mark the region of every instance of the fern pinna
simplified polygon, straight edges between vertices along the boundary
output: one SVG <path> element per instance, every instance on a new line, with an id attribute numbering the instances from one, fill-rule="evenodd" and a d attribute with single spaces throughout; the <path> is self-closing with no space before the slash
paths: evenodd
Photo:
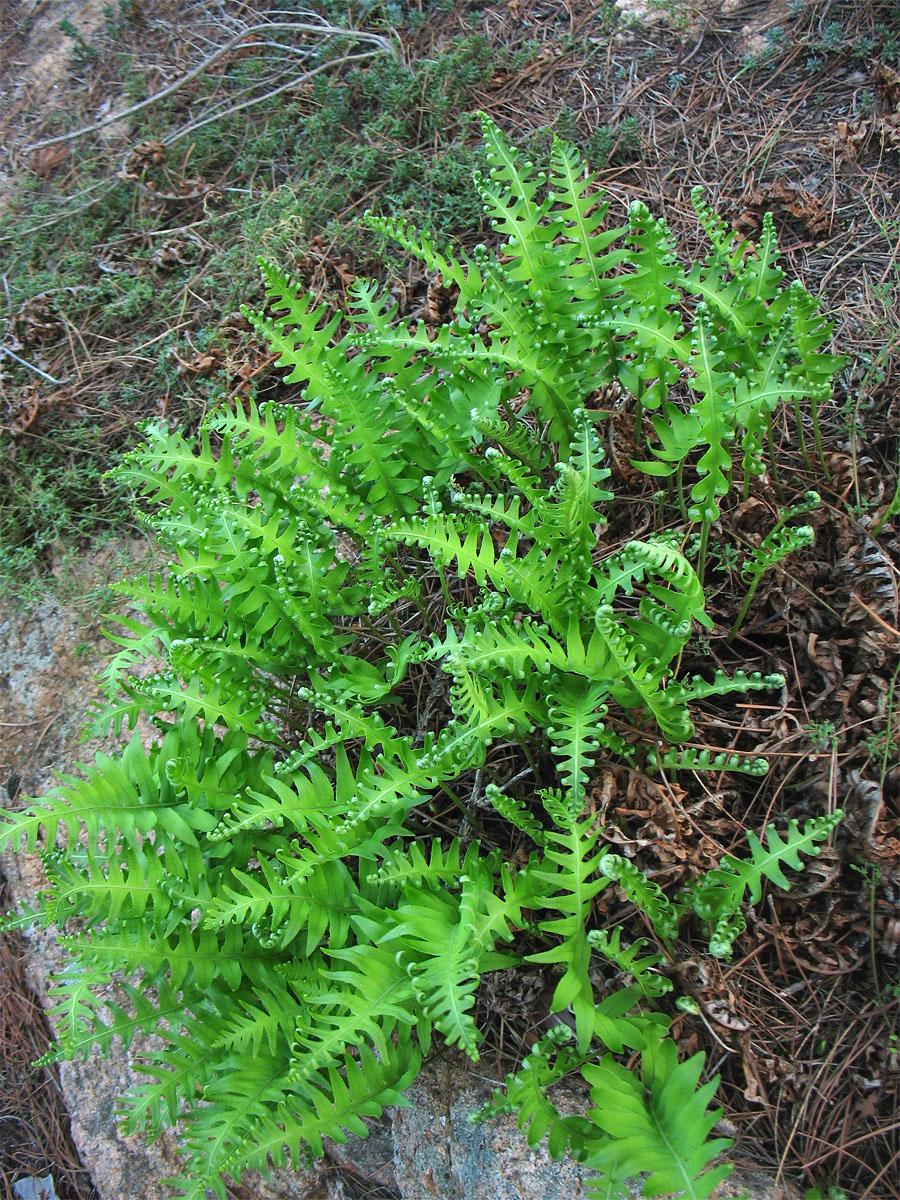
<path id="1" fill-rule="evenodd" d="M 39 910 L 10 920 L 63 925 L 73 964 L 56 981 L 54 1018 L 64 1056 L 154 1033 L 139 1055 L 143 1082 L 122 1099 L 124 1128 L 153 1134 L 178 1123 L 187 1160 L 180 1195 L 225 1197 L 225 1177 L 322 1153 L 324 1139 L 343 1141 L 402 1095 L 438 1039 L 478 1058 L 477 989 L 484 973 L 528 962 L 547 968 L 558 1025 L 534 1050 L 493 1106 L 516 1108 L 530 1140 L 586 1162 L 597 1194 L 616 1195 L 627 1176 L 648 1172 L 646 1188 L 706 1196 L 727 1169 L 708 1165 L 725 1143 L 711 1140 L 713 1080 L 700 1085 L 702 1054 L 679 1064 L 666 1017 L 647 1006 L 670 988 L 663 957 L 597 927 L 595 897 L 614 882 L 644 909 L 669 951 L 690 912 L 711 923 L 714 951 L 726 954 L 740 930 L 740 903 L 827 836 L 834 820 L 751 842 L 751 861 L 731 860 L 672 899 L 610 850 L 588 794 L 597 765 L 611 756 L 636 768 L 766 770 L 752 754 L 692 749 L 691 704 L 707 695 L 783 686 L 781 675 L 674 679 L 695 624 L 708 625 L 702 587 L 677 538 L 662 535 L 603 550 L 609 480 L 591 396 L 615 378 L 659 418 L 660 464 L 701 448 L 694 500 L 708 516 L 728 481 L 728 446 L 741 428 L 749 463 L 758 447 L 754 407 L 823 379 L 800 355 L 773 362 L 794 318 L 770 265 L 726 246 L 714 221 L 700 209 L 717 249 L 709 263 L 685 275 L 664 226 L 636 205 L 625 228 L 609 228 L 606 208 L 573 147 L 555 141 L 547 181 L 484 120 L 488 172 L 475 183 L 504 243 L 498 254 L 445 255 L 400 222 L 372 221 L 459 291 L 454 321 L 437 330 L 407 323 L 371 283 L 356 284 L 343 324 L 265 263 L 270 313 L 246 315 L 272 343 L 302 405 L 266 404 L 212 414 L 196 442 L 159 424 L 116 471 L 153 509 L 147 520 L 171 555 L 166 571 L 119 585 L 135 616 L 122 618 L 94 729 L 121 731 L 146 714 L 158 732 L 148 749 L 136 732 L 118 759 L 102 756 L 24 812 L 4 815 L 1 839 L 43 852 L 49 884 Z M 580 1070 L 595 1106 L 582 1117 L 560 1117 L 546 1093 L 554 1080 Z M 684 417 L 690 449 L 663 432 L 684 381 L 701 397 Z M 683 332 L 678 299 L 683 291 L 703 296 L 692 333 Z M 593 967 L 600 958 L 615 966 L 624 984 L 602 994 Z M 751 392 L 731 380 L 735 356 L 747 355 Z M 446 838 L 445 801 L 462 815 L 459 836 Z M 503 825 L 525 846 L 512 865 Z M 764 330 L 752 351 L 737 348 L 752 326 Z M 128 977 L 114 995 L 93 987 Z"/>

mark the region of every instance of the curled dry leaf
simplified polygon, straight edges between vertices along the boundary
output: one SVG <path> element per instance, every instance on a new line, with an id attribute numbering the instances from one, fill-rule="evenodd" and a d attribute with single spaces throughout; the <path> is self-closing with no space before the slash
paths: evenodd
<path id="1" fill-rule="evenodd" d="M 900 112 L 893 112 L 866 119 L 851 121 L 837 121 L 835 126 L 834 147 L 837 152 L 850 161 L 857 161 L 864 150 L 868 150 L 870 146 L 877 151 L 900 149 Z"/>
<path id="2" fill-rule="evenodd" d="M 27 349 L 33 346 L 55 341 L 64 334 L 64 323 L 59 311 L 56 290 L 42 292 L 32 297 L 22 304 L 12 318 L 11 326 L 21 348 Z M 63 289 L 68 292 L 73 289 Z"/>
<path id="3" fill-rule="evenodd" d="M 734 222 L 735 231 L 741 236 L 751 238 L 759 232 L 764 214 L 771 211 L 780 236 L 787 230 L 803 239 L 815 242 L 827 238 L 831 231 L 831 211 L 824 201 L 798 185 L 777 178 L 770 186 L 755 189 L 745 198 L 743 211 Z"/>
<path id="4" fill-rule="evenodd" d="M 727 998 L 717 998 L 713 1000 L 703 1002 L 702 1007 L 707 1016 L 718 1024 L 733 1031 L 744 1032 L 750 1028 L 750 1023 L 735 1011 L 736 1003 L 734 995 L 729 992 Z"/>
<path id="5" fill-rule="evenodd" d="M 150 260 L 159 271 L 169 272 L 178 268 L 195 265 L 202 254 L 203 248 L 201 240 L 194 235 L 189 233 L 177 235 L 167 239 L 155 248 Z"/>
<path id="6" fill-rule="evenodd" d="M 825 685 L 824 689 L 810 706 L 810 711 L 821 706 L 832 692 L 837 690 L 844 678 L 843 665 L 839 649 L 835 643 L 821 638 L 815 633 L 810 633 L 807 640 L 807 652 L 811 661 L 819 670 Z"/>
<path id="7" fill-rule="evenodd" d="M 180 355 L 175 347 L 171 347 L 166 354 L 169 360 L 175 364 L 180 374 L 196 377 L 205 378 L 213 374 L 222 365 L 224 358 L 224 351 L 219 347 L 212 347 L 208 350 L 197 354 L 191 359 L 185 359 Z"/>
<path id="8" fill-rule="evenodd" d="M 134 146 L 125 156 L 120 173 L 121 177 L 132 180 L 139 180 L 145 171 L 154 166 L 159 166 L 165 161 L 166 149 L 162 142 L 155 140 L 148 140 Z"/>
<path id="9" fill-rule="evenodd" d="M 42 415 L 54 408 L 59 400 L 57 394 L 42 395 L 36 385 L 29 385 L 16 392 L 11 405 L 8 419 L 0 423 L 0 430 L 5 426 L 14 442 L 36 426 Z"/>
<path id="10" fill-rule="evenodd" d="M 34 153 L 29 165 L 36 175 L 40 178 L 47 178 L 57 172 L 67 161 L 69 157 L 69 148 L 67 143 L 60 143 L 55 145 L 43 147 Z"/>
<path id="11" fill-rule="evenodd" d="M 900 108 L 900 73 L 880 61 L 875 67 L 872 77 L 879 97 L 883 99 L 895 109 Z"/>

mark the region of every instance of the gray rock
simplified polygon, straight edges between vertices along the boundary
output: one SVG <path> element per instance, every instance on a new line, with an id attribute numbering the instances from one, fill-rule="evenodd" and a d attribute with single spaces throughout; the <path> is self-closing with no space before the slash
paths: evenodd
<path id="1" fill-rule="evenodd" d="M 473 1126 L 468 1115 L 488 1099 L 492 1088 L 467 1074 L 464 1063 L 445 1061 L 425 1067 L 407 1094 L 413 1105 L 395 1110 L 393 1130 L 395 1180 L 403 1200 L 558 1200 L 563 1197 L 579 1200 L 584 1196 L 583 1169 L 575 1162 L 554 1162 L 543 1148 L 532 1152 L 512 1117 L 501 1117 Z"/>

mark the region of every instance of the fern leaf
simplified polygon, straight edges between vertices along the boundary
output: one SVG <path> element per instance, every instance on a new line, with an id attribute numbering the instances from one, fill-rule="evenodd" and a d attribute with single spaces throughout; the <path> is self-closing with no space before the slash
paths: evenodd
<path id="1" fill-rule="evenodd" d="M 545 181 L 545 176 L 535 171 L 531 163 L 523 162 L 519 151 L 509 145 L 495 124 L 481 112 L 486 157 L 490 166 L 490 181 L 476 174 L 475 183 L 483 202 L 489 209 L 494 227 L 509 239 L 509 250 L 515 264 L 509 274 L 510 279 L 523 279 L 536 294 L 543 293 L 545 272 L 541 254 L 542 247 L 552 243 L 558 230 L 558 221 L 545 221 L 550 207 L 549 200 L 535 200 L 538 189 Z"/>
<path id="2" fill-rule="evenodd" d="M 609 693 L 608 685 L 602 681 L 589 686 L 586 681 L 570 679 L 554 688 L 548 714 L 551 723 L 546 727 L 563 785 L 571 795 L 571 804 L 579 809 L 584 805 L 585 791 L 595 754 L 601 744 L 597 735 L 602 729 L 607 707 L 601 702 Z"/>
<path id="3" fill-rule="evenodd" d="M 262 1057 L 253 1063 L 252 1070 L 236 1069 L 205 1089 L 210 1103 L 197 1111 L 197 1118 L 191 1122 L 188 1148 L 194 1162 L 203 1167 L 199 1175 L 172 1180 L 190 1200 L 203 1200 L 206 1188 L 210 1186 L 221 1200 L 226 1196 L 220 1174 L 240 1175 L 242 1168 L 267 1171 L 271 1165 L 301 1168 L 307 1146 L 311 1155 L 322 1156 L 324 1138 L 344 1144 L 349 1133 L 364 1137 L 369 1133 L 363 1117 L 379 1117 L 386 1106 L 408 1104 L 402 1095 L 420 1069 L 420 1055 L 407 1041 L 396 1047 L 390 1046 L 379 1060 L 366 1045 L 359 1048 L 359 1059 L 346 1055 L 339 1067 L 332 1067 L 313 1082 L 289 1087 L 280 1079 L 281 1063 L 275 1058 Z"/>
<path id="4" fill-rule="evenodd" d="M 372 1045 L 380 1055 L 387 1054 L 392 1035 L 400 1028 L 406 1029 L 416 1023 L 415 986 L 394 948 L 387 950 L 366 943 L 328 951 L 332 966 L 313 972 L 311 982 L 303 988 L 302 1009 L 298 1016 L 290 1051 L 289 1077 L 293 1081 L 314 1079 L 316 1073 L 339 1061 L 346 1050 L 362 1044 Z"/>
<path id="5" fill-rule="evenodd" d="M 194 1095 L 208 1080 L 221 1058 L 221 1052 L 199 1039 L 192 1024 L 190 1033 L 167 1031 L 164 1036 L 165 1050 L 145 1052 L 134 1068 L 138 1073 L 155 1081 L 138 1084 L 125 1093 L 118 1108 L 123 1134 L 143 1132 L 150 1138 L 155 1138 L 165 1125 L 174 1125 L 179 1116 L 186 1097 Z"/>
<path id="6" fill-rule="evenodd" d="M 639 938 L 627 948 L 621 947 L 621 928 L 617 927 L 611 935 L 607 930 L 591 930 L 588 934 L 588 941 L 591 947 L 617 966 L 619 970 L 633 978 L 637 986 L 646 997 L 653 998 L 666 994 L 672 990 L 672 980 L 655 972 L 655 968 L 665 961 L 662 956 L 655 954 L 638 957 L 648 944 L 647 939 Z"/>
<path id="7" fill-rule="evenodd" d="M 565 970 L 552 996 L 550 1012 L 557 1012 L 572 1006 L 579 1050 L 585 1052 L 593 1035 L 595 1006 L 589 968 L 591 952 L 585 926 L 591 903 L 596 895 L 607 886 L 607 879 L 596 874 L 602 856 L 598 848 L 600 832 L 591 816 L 579 821 L 576 814 L 557 796 L 544 795 L 542 799 L 552 819 L 560 828 L 546 831 L 541 864 L 528 869 L 527 879 L 536 885 L 536 897 L 544 908 L 557 911 L 560 916 L 539 922 L 542 931 L 562 939 L 558 945 L 549 950 L 528 956 L 526 961 L 562 964 Z"/>
<path id="8" fill-rule="evenodd" d="M 577 1116 L 562 1116 L 547 1095 L 549 1089 L 578 1065 L 577 1056 L 565 1044 L 571 1035 L 565 1024 L 555 1027 L 538 1041 L 523 1061 L 519 1070 L 506 1076 L 503 1091 L 496 1089 L 491 1100 L 469 1118 L 472 1123 L 478 1123 L 506 1113 L 516 1113 L 518 1128 L 525 1132 L 527 1144 L 536 1150 L 546 1137 L 551 1158 L 560 1159 L 567 1151 L 580 1151 L 583 1137 L 591 1132 L 591 1123 Z"/>
<path id="9" fill-rule="evenodd" d="M 597 1065 L 585 1065 L 581 1072 L 591 1087 L 591 1096 L 595 1106 L 588 1116 L 607 1137 L 587 1158 L 587 1166 L 600 1172 L 596 1183 L 590 1182 L 596 1196 L 612 1182 L 645 1175 L 640 1194 L 647 1196 L 674 1195 L 696 1200 L 708 1197 L 731 1169 L 728 1165 L 706 1170 L 710 1161 L 731 1144 L 727 1139 L 708 1140 L 709 1133 L 721 1114 L 721 1110 L 709 1111 L 707 1107 L 717 1088 L 717 1078 L 698 1088 L 705 1057 L 701 1052 L 679 1065 L 675 1043 L 659 1036 L 650 1039 L 641 1056 L 641 1079 L 606 1055 Z"/>
<path id="10" fill-rule="evenodd" d="M 476 264 L 462 255 L 460 261 L 452 254 L 444 255 L 437 250 L 434 241 L 427 232 L 421 232 L 403 219 L 386 217 L 367 211 L 364 215 L 365 224 L 394 242 L 424 264 L 429 272 L 439 274 L 445 287 L 456 285 L 460 290 L 459 307 L 463 308 L 470 296 L 477 296 L 482 289 L 483 283 Z"/>
<path id="11" fill-rule="evenodd" d="M 24 839 L 25 848 L 31 852 L 42 834 L 48 847 L 54 844 L 61 825 L 66 831 L 69 841 L 74 843 L 83 828 L 89 849 L 97 850 L 101 837 L 113 833 L 123 836 L 137 852 L 140 848 L 140 838 L 156 828 L 191 846 L 198 846 L 197 834 L 211 827 L 216 820 L 201 809 L 193 811 L 185 804 L 171 802 L 153 769 L 159 750 L 152 751 L 149 759 L 139 736 L 135 734 L 118 760 L 99 753 L 93 766 L 77 764 L 85 777 L 60 776 L 60 783 L 55 791 L 22 813 L 0 813 L 0 844 L 17 844 Z"/>
<path id="12" fill-rule="evenodd" d="M 544 830 L 540 823 L 520 799 L 507 795 L 495 784 L 488 784 L 485 790 L 486 798 L 500 815 L 529 837 L 536 845 L 541 846 L 545 844 Z"/>
<path id="13" fill-rule="evenodd" d="M 474 1024 L 471 1011 L 480 974 L 479 965 L 485 951 L 491 950 L 498 936 L 510 936 L 505 919 L 505 908 L 493 892 L 494 879 L 487 862 L 481 859 L 472 873 L 461 876 L 461 892 L 457 901 L 446 893 L 419 891 L 398 907 L 395 926 L 380 941 L 398 948 L 397 958 L 404 964 L 421 1010 L 451 1044 L 458 1044 L 471 1059 L 478 1060 L 477 1045 L 481 1037 Z"/>
<path id="14" fill-rule="evenodd" d="M 658 936 L 667 942 L 677 937 L 679 919 L 681 914 L 678 908 L 667 899 L 658 884 L 649 879 L 637 866 L 624 857 L 607 853 L 600 858 L 598 869 L 609 879 L 618 883 L 630 901 L 649 917 Z"/>
<path id="15" fill-rule="evenodd" d="M 804 866 L 800 853 L 815 857 L 820 851 L 818 844 L 827 838 L 842 818 L 842 810 L 833 813 L 808 819 L 801 830 L 797 820 L 790 820 L 785 838 L 771 825 L 766 826 L 761 839 L 750 831 L 746 834 L 752 856 L 747 860 L 740 860 L 731 855 L 725 855 L 720 865 L 694 881 L 689 894 L 692 907 L 705 920 L 717 920 L 723 915 L 735 913 L 747 892 L 751 903 L 758 903 L 762 894 L 762 880 L 766 879 L 785 890 L 790 890 L 790 882 L 784 873 L 785 865 L 799 871 Z"/>
<path id="16" fill-rule="evenodd" d="M 619 282 L 612 274 L 616 267 L 628 259 L 628 251 L 623 247 L 608 249 L 627 232 L 622 227 L 601 231 L 608 212 L 608 205 L 601 192 L 595 192 L 595 179 L 587 172 L 577 148 L 560 139 L 554 138 L 550 163 L 550 184 L 554 217 L 563 223 L 562 236 L 572 249 L 559 265 L 559 280 L 567 305 L 573 296 L 582 303 L 586 314 L 599 312 L 602 298 L 618 290 Z"/>

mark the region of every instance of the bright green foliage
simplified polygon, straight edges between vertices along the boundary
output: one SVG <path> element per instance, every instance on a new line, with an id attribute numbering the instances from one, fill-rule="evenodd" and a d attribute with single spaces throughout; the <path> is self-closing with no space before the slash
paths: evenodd
<path id="1" fill-rule="evenodd" d="M 748 589 L 736 619 L 730 631 L 729 640 L 735 636 L 748 610 L 763 574 L 794 552 L 813 543 L 815 530 L 810 526 L 787 526 L 786 522 L 793 517 L 813 510 L 820 505 L 820 496 L 814 491 L 809 491 L 801 501 L 787 508 L 770 531 L 750 554 L 742 570 L 742 578 L 748 584 Z"/>
<path id="2" fill-rule="evenodd" d="M 820 852 L 816 843 L 825 840 L 840 821 L 842 812 L 832 814 L 807 820 L 801 833 L 797 821 L 789 822 L 786 841 L 771 825 L 765 828 L 762 841 L 751 832 L 747 833 L 752 858 L 745 862 L 726 854 L 720 866 L 694 879 L 689 891 L 673 902 L 629 860 L 610 854 L 603 855 L 598 865 L 603 874 L 619 883 L 628 898 L 649 918 L 658 937 L 669 943 L 677 934 L 679 921 L 690 912 L 713 925 L 709 947 L 715 957 L 730 959 L 734 941 L 747 927 L 739 909 L 748 890 L 753 904 L 760 899 L 763 878 L 788 891 L 791 885 L 783 871 L 784 866 L 802 870 L 801 852 L 814 857 Z M 655 965 L 656 959 L 634 960 L 638 944 L 625 955 L 619 951 L 618 938 L 609 942 L 604 931 L 593 931 L 588 936 L 590 943 L 635 978 L 638 985 L 647 993 L 660 982 L 655 976 L 647 976 L 641 968 Z"/>
<path id="3" fill-rule="evenodd" d="M 727 1165 L 705 1170 L 712 1159 L 729 1145 L 728 1139 L 707 1140 L 722 1111 L 706 1108 L 716 1092 L 717 1077 L 698 1088 L 705 1057 L 701 1052 L 679 1065 L 674 1043 L 656 1034 L 649 1034 L 641 1054 L 640 1077 L 607 1055 L 595 1065 L 586 1065 L 581 1072 L 591 1086 L 591 1097 L 596 1107 L 587 1115 L 606 1136 L 587 1156 L 587 1165 L 600 1173 L 588 1187 L 593 1196 L 628 1196 L 623 1181 L 647 1171 L 642 1191 L 647 1197 L 676 1194 L 695 1200 L 708 1196 L 729 1171 Z"/>
<path id="4" fill-rule="evenodd" d="M 661 996 L 670 992 L 673 986 L 672 981 L 655 970 L 665 961 L 661 955 L 655 954 L 638 957 L 648 944 L 647 938 L 640 938 L 626 949 L 621 946 L 621 928 L 616 926 L 611 935 L 607 930 L 599 929 L 591 930 L 588 934 L 588 940 L 591 947 L 617 966 L 622 972 L 632 976 L 637 986 L 648 998 Z"/>
<path id="5" fill-rule="evenodd" d="M 670 265 L 669 288 L 676 285 L 698 299 L 694 304 L 695 318 L 691 333 L 679 338 L 673 315 L 670 331 L 669 358 L 688 368 L 687 386 L 698 397 L 687 409 L 656 394 L 662 408 L 652 421 L 658 443 L 651 446 L 655 459 L 635 464 L 653 475 L 670 475 L 700 448 L 702 452 L 695 462 L 699 477 L 691 490 L 690 518 L 707 524 L 718 517 L 721 498 L 729 492 L 732 473 L 732 446 L 739 439 L 744 482 L 763 471 L 762 450 L 771 415 L 781 402 L 809 399 L 815 404 L 830 398 L 831 382 L 843 359 L 820 351 L 830 338 L 831 326 L 819 316 L 817 303 L 797 281 L 783 289 L 773 222 L 767 214 L 756 249 L 736 238 L 708 206 L 699 187 L 692 194 L 693 205 L 713 247 L 706 260 L 685 271 Z"/>
<path id="6" fill-rule="evenodd" d="M 786 890 L 791 886 L 782 868 L 804 869 L 800 853 L 815 857 L 821 851 L 817 843 L 825 840 L 841 820 L 842 811 L 806 820 L 802 832 L 796 820 L 790 821 L 785 839 L 771 826 L 766 826 L 761 840 L 750 830 L 746 834 L 752 856 L 747 862 L 725 854 L 720 866 L 696 878 L 688 891 L 673 901 L 630 860 L 614 854 L 603 854 L 597 869 L 608 878 L 617 882 L 627 896 L 649 919 L 659 939 L 668 945 L 677 935 L 679 922 L 690 912 L 713 925 L 709 951 L 718 958 L 730 958 L 734 941 L 747 928 L 739 909 L 748 891 L 751 904 L 760 901 L 763 878 Z M 620 951 L 618 936 L 609 941 L 605 931 L 592 931 L 588 936 L 589 943 L 634 977 L 636 982 L 648 995 L 660 981 L 654 976 L 648 977 L 643 969 L 655 965 L 656 960 L 633 960 L 640 947 L 637 943 L 625 955 Z"/>
<path id="7" fill-rule="evenodd" d="M 674 904 L 667 898 L 658 884 L 651 880 L 631 861 L 619 855 L 605 854 L 600 861 L 599 869 L 608 878 L 618 883 L 629 900 L 649 917 L 658 936 L 668 943 L 677 936 L 679 913 Z"/>
<path id="8" fill-rule="evenodd" d="M 784 838 L 771 825 L 766 827 L 761 840 L 750 830 L 747 834 L 751 857 L 743 861 L 729 855 L 725 855 L 720 866 L 695 879 L 684 900 L 701 919 L 715 923 L 714 940 L 710 949 L 717 957 L 730 958 L 733 941 L 742 930 L 740 921 L 734 922 L 747 892 L 751 903 L 756 903 L 761 899 L 763 879 L 767 879 L 787 891 L 791 885 L 784 873 L 785 865 L 799 871 L 803 866 L 800 853 L 814 857 L 821 851 L 818 843 L 824 842 L 840 821 L 843 813 L 839 810 L 834 813 L 808 819 L 801 830 L 796 820 L 790 821 Z"/>
<path id="9" fill-rule="evenodd" d="M 702 1056 L 679 1065 L 665 1017 L 644 1012 L 643 1001 L 667 990 L 659 959 L 596 929 L 595 897 L 615 879 L 672 942 L 686 908 L 609 851 L 588 794 L 600 761 L 765 770 L 737 753 L 717 759 L 687 747 L 694 699 L 784 684 L 780 675 L 674 679 L 695 623 L 710 625 L 698 576 L 669 536 L 629 542 L 610 555 L 600 541 L 611 496 L 591 397 L 599 384 L 617 377 L 661 415 L 685 379 L 701 396 L 695 412 L 714 498 L 727 469 L 718 455 L 739 425 L 737 387 L 713 433 L 734 350 L 722 348 L 725 320 L 760 324 L 777 301 L 771 266 L 733 251 L 730 283 L 718 258 L 692 277 L 708 308 L 685 336 L 676 311 L 685 282 L 666 228 L 637 205 L 625 230 L 606 228 L 606 208 L 572 147 L 555 143 L 548 183 L 485 121 L 488 173 L 475 182 L 505 245 L 499 255 L 441 256 L 427 237 L 383 221 L 379 225 L 460 290 L 454 322 L 435 331 L 406 325 L 372 284 L 356 284 L 346 318 L 331 317 L 266 264 L 269 315 L 249 313 L 302 393 L 302 407 L 270 404 L 211 415 L 196 445 L 158 424 L 115 473 L 153 509 L 147 520 L 171 555 L 166 572 L 120 585 L 136 616 L 123 619 L 95 729 L 131 727 L 143 713 L 158 730 L 148 750 L 136 734 L 118 759 L 103 757 L 24 813 L 4 816 L 0 840 L 45 846 L 49 885 L 38 921 L 82 924 L 55 992 L 61 1056 L 155 1032 L 159 1048 L 142 1054 L 145 1082 L 125 1099 L 125 1128 L 150 1133 L 179 1122 L 187 1158 L 183 1195 L 225 1197 L 225 1177 L 322 1153 L 323 1139 L 365 1134 L 364 1119 L 397 1102 L 439 1037 L 478 1057 L 477 987 L 483 974 L 526 962 L 544 964 L 555 981 L 550 1010 L 574 1028 L 574 1046 L 550 1039 L 510 1082 L 508 1099 L 534 1144 L 547 1134 L 554 1154 L 568 1148 L 609 1181 L 649 1170 L 647 1188 L 703 1196 L 726 1169 L 703 1173 L 723 1143 L 708 1140 L 713 1081 L 698 1089 Z M 701 883 L 692 907 L 710 922 L 731 914 L 832 828 L 822 822 L 751 844 L 752 862 L 727 861 Z M 571 1069 L 582 1069 L 598 1110 L 580 1119 L 557 1117 L 545 1087 Z M 438 804 L 456 805 L 476 832 L 483 797 L 509 841 L 447 839 Z M 90 989 L 122 975 L 135 977 L 115 1003 Z M 602 991 L 595 968 L 611 966 L 634 982 Z M 640 1078 L 609 1056 L 640 1051 Z M 629 742 L 618 729 L 638 725 L 650 735 Z"/>
<path id="10" fill-rule="evenodd" d="M 633 1194 L 625 1181 L 646 1173 L 641 1192 L 644 1196 L 679 1195 L 699 1200 L 708 1197 L 730 1170 L 725 1164 L 708 1170 L 709 1162 L 730 1144 L 727 1139 L 708 1139 L 722 1111 L 707 1109 L 719 1082 L 716 1078 L 698 1087 L 705 1060 L 702 1052 L 679 1065 L 674 1043 L 664 1036 L 664 1029 L 653 1016 L 633 1019 L 622 1044 L 640 1051 L 640 1074 L 631 1072 L 609 1053 L 591 1063 L 569 1045 L 570 1031 L 565 1025 L 555 1027 L 537 1043 L 518 1071 L 506 1077 L 505 1086 L 471 1119 L 480 1121 L 502 1113 L 517 1112 L 519 1128 L 526 1132 L 528 1144 L 536 1148 L 546 1136 L 548 1152 L 557 1159 L 567 1151 L 593 1171 L 587 1180 L 588 1195 L 599 1197 L 626 1197 Z M 584 1116 L 562 1115 L 546 1094 L 554 1083 L 579 1068 L 589 1087 L 594 1108 Z"/>

